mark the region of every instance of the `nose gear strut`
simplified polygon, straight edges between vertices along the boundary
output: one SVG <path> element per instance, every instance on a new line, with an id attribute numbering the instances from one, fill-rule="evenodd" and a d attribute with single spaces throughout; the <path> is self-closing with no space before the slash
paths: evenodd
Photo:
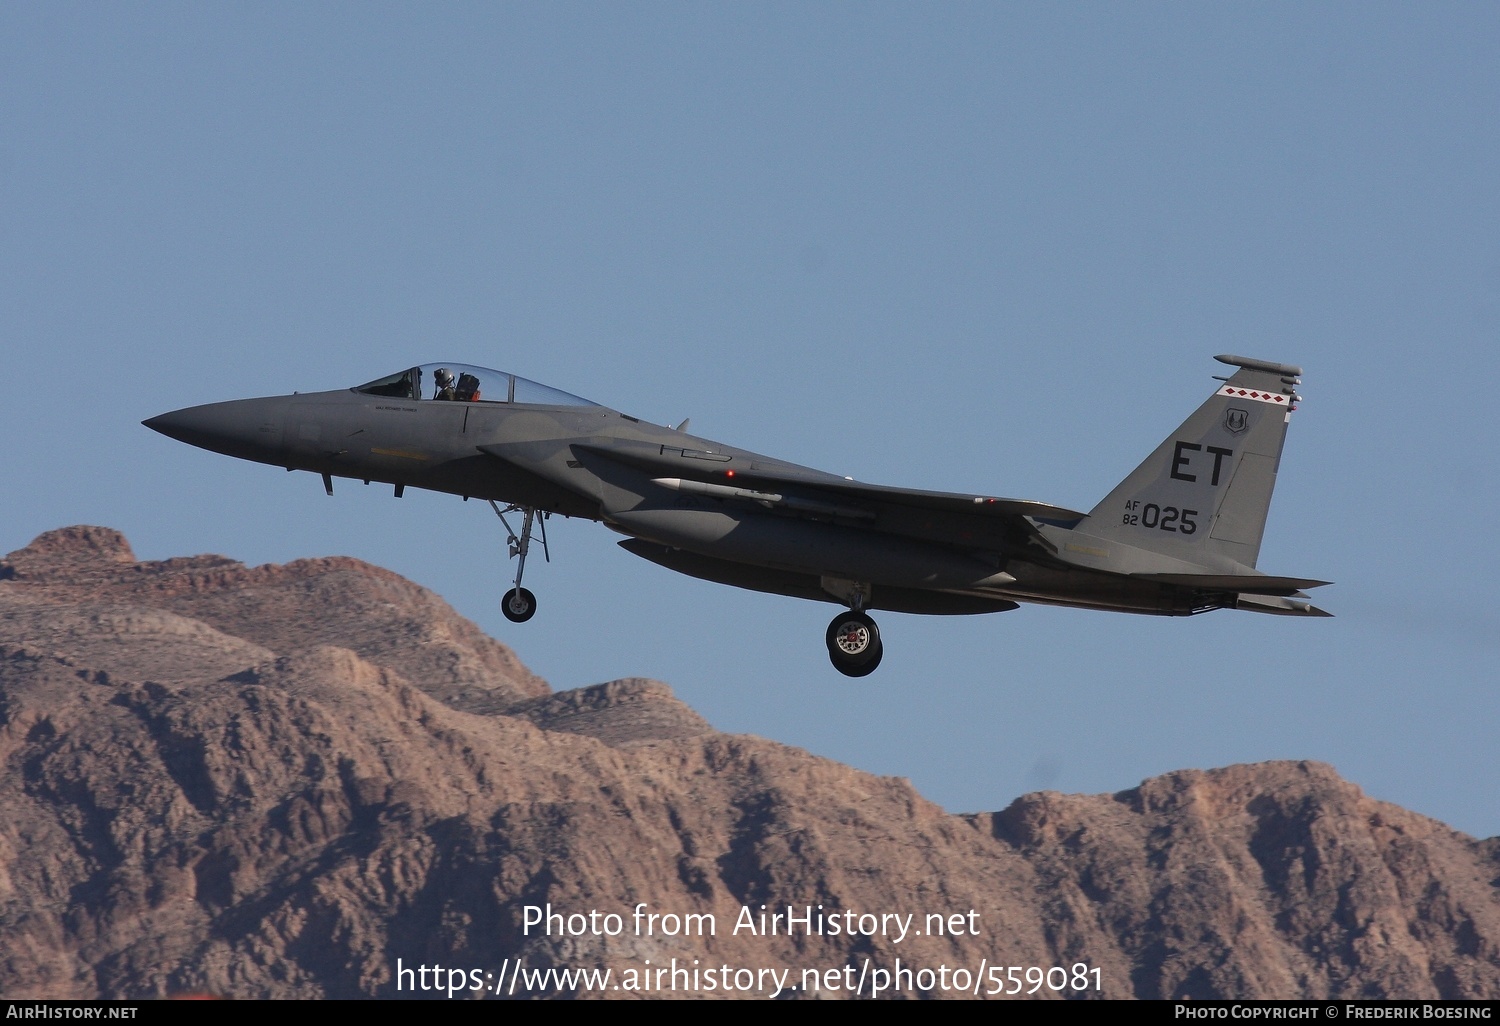
<path id="1" fill-rule="evenodd" d="M 539 526 L 544 560 L 550 563 L 550 559 L 545 530 L 545 521 L 550 514 L 530 506 L 508 505 L 503 511 L 494 500 L 487 500 L 504 526 L 508 537 L 509 557 L 519 559 L 512 589 L 503 596 L 501 603 L 502 613 L 512 622 L 521 623 L 530 619 L 535 613 L 537 604 L 535 597 L 531 592 L 521 586 L 534 525 Z M 520 533 L 514 531 L 504 514 L 520 511 L 523 517 Z"/>

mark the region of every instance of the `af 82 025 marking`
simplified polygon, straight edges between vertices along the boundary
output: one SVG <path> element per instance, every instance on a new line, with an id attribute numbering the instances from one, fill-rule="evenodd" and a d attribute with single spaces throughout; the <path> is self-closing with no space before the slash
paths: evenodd
<path id="1" fill-rule="evenodd" d="M 1127 509 L 1138 509 L 1140 512 L 1127 512 L 1122 515 L 1122 524 L 1130 526 L 1137 526 L 1149 529 L 1157 529 L 1171 533 L 1179 532 L 1188 536 L 1197 532 L 1198 524 L 1193 518 L 1198 516 L 1199 511 L 1194 509 L 1181 509 L 1171 506 L 1161 507 L 1154 503 L 1142 503 L 1137 499 L 1127 503 Z"/>

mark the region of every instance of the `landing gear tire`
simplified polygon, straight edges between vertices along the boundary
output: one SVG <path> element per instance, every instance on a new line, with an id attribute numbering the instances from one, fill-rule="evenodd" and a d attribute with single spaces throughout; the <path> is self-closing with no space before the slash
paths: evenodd
<path id="1" fill-rule="evenodd" d="M 862 613 L 849 611 L 834 618 L 827 630 L 826 641 L 830 659 L 835 668 L 847 676 L 860 677 L 871 673 L 880 663 L 883 653 L 878 627 L 871 618 Z"/>
<path id="2" fill-rule="evenodd" d="M 519 623 L 525 622 L 532 618 L 536 610 L 537 604 L 535 597 L 528 589 L 518 587 L 507 592 L 502 599 L 501 606 L 502 612 L 506 618 L 512 622 Z"/>
<path id="3" fill-rule="evenodd" d="M 883 645 L 877 642 L 873 656 L 861 666 L 850 666 L 840 662 L 838 657 L 830 653 L 831 659 L 835 668 L 845 675 L 851 677 L 863 677 L 873 673 L 880 663 L 883 656 Z"/>

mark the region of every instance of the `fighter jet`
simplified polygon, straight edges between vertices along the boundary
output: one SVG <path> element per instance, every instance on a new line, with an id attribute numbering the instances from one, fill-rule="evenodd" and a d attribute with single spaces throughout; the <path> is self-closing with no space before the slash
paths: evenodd
<path id="1" fill-rule="evenodd" d="M 683 574 L 736 587 L 841 604 L 824 637 L 833 667 L 854 678 L 876 669 L 884 649 L 870 609 L 948 615 L 1008 611 L 1025 602 L 1161 615 L 1190 615 L 1221 608 L 1301 616 L 1330 616 L 1310 603 L 1304 590 L 1328 582 L 1267 575 L 1255 569 L 1301 368 L 1221 354 L 1234 373 L 1123 481 L 1088 513 L 1035 501 L 867 484 L 744 450 L 640 419 L 516 375 L 452 362 L 411 367 L 350 389 L 213 403 L 166 413 L 143 423 L 162 434 L 218 453 L 320 475 L 330 495 L 334 476 L 390 484 L 398 498 L 408 486 L 487 500 L 502 521 L 517 570 L 500 608 L 518 624 L 533 617 L 537 599 L 521 584 L 535 534 L 546 550 L 545 520 L 552 514 L 595 520 L 624 535 L 624 550 Z"/>

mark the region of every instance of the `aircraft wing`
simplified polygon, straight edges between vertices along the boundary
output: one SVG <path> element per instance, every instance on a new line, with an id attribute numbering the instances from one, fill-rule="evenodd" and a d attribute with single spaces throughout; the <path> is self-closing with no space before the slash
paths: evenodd
<path id="1" fill-rule="evenodd" d="M 951 512 L 1008 517 L 1020 516 L 1063 525 L 1071 525 L 1083 519 L 1085 514 L 1062 507 L 1037 501 L 953 493 L 867 484 L 844 480 L 829 482 L 807 482 L 809 486 L 859 499 Z M 796 479 L 787 479 L 786 484 L 800 484 Z"/>
<path id="2" fill-rule="evenodd" d="M 873 520 L 875 505 L 891 505 L 1006 520 L 1036 531 L 1022 516 L 1071 526 L 1086 515 L 1048 502 L 957 492 L 939 492 L 855 481 L 788 463 L 773 466 L 742 456 L 669 446 L 595 446 L 574 443 L 572 452 L 601 458 L 649 472 L 658 484 L 701 495 L 746 499 L 765 505 L 859 520 Z M 810 495 L 827 496 L 822 502 Z"/>
<path id="3" fill-rule="evenodd" d="M 722 453 L 661 445 L 601 446 L 577 443 L 571 448 L 650 472 L 660 480 L 711 486 L 715 488 L 736 492 L 759 492 L 768 497 L 774 495 L 795 510 L 795 500 L 782 493 L 788 491 L 804 496 L 811 491 L 860 504 L 882 504 L 1011 520 L 1024 517 L 1068 526 L 1083 519 L 1087 514 L 1043 502 L 867 484 L 787 464 L 770 467 Z M 849 515 L 851 519 L 873 519 L 873 511 L 856 506 L 841 508 L 835 515 Z M 736 497 L 765 502 L 760 496 L 720 494 L 722 498 Z M 700 491 L 690 487 L 679 490 Z"/>

